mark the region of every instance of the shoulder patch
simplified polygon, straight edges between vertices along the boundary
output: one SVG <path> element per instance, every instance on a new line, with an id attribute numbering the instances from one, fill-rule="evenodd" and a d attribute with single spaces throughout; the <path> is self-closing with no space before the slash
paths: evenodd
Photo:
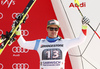
<path id="1" fill-rule="evenodd" d="M 39 44 L 41 40 L 36 40 L 36 42 L 34 50 L 37 50 L 39 46 Z"/>

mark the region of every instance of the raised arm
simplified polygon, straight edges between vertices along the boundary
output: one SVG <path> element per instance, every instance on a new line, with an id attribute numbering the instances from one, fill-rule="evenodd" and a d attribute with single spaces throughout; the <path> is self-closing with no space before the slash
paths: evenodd
<path id="1" fill-rule="evenodd" d="M 34 50 L 35 44 L 36 44 L 36 40 L 34 41 L 26 41 L 22 36 L 22 35 L 17 39 L 19 40 L 17 40 L 19 45 L 24 48 L 32 50 Z"/>
<path id="2" fill-rule="evenodd" d="M 21 25 L 20 25 L 16 32 L 15 32 L 17 40 L 20 46 L 27 49 L 33 50 L 35 46 L 36 40 L 32 41 L 26 41 L 21 34 Z M 14 28 L 16 24 L 15 23 L 17 22 L 14 22 L 12 26 L 12 28 Z"/>
<path id="3" fill-rule="evenodd" d="M 71 48 L 77 46 L 81 44 L 85 41 L 87 33 L 87 25 L 90 21 L 88 18 L 84 17 L 82 19 L 82 32 L 81 32 L 79 37 L 77 38 L 72 39 L 68 40 L 68 44 L 67 44 L 69 48 Z"/>

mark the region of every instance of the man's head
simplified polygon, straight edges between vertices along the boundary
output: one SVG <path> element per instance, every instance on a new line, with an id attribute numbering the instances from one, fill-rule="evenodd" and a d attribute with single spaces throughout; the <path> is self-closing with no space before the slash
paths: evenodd
<path id="1" fill-rule="evenodd" d="M 58 34 L 59 29 L 60 25 L 59 27 L 59 22 L 57 20 L 53 19 L 54 20 L 49 20 L 47 26 L 48 37 L 51 38 L 56 38 Z"/>

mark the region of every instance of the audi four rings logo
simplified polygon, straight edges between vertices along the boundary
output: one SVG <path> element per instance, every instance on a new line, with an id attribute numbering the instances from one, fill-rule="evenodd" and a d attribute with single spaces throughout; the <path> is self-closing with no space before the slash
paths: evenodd
<path id="1" fill-rule="evenodd" d="M 28 53 L 29 50 L 28 49 L 24 49 L 24 48 L 17 46 L 19 47 L 14 46 L 12 49 L 13 53 Z"/>
<path id="2" fill-rule="evenodd" d="M 14 18 L 20 14 L 21 13 L 13 13 L 12 16 L 13 19 L 16 19 Z M 27 18 L 26 19 L 30 18 L 29 17 L 28 13 L 27 15 Z"/>
<path id="3" fill-rule="evenodd" d="M 4 18 L 3 17 L 3 13 L 0 12 L 0 19 Z"/>
<path id="4" fill-rule="evenodd" d="M 0 69 L 3 69 L 3 64 L 0 63 Z"/>
<path id="5" fill-rule="evenodd" d="M 29 35 L 29 31 L 27 30 L 21 30 L 23 36 L 28 36 Z"/>
<path id="6" fill-rule="evenodd" d="M 29 69 L 29 64 L 25 63 L 14 63 L 12 66 L 13 69 Z"/>
<path id="7" fill-rule="evenodd" d="M 0 37 L 3 33 L 3 32 L 0 28 Z"/>
<path id="8" fill-rule="evenodd" d="M 29 31 L 27 30 L 21 30 L 23 36 L 28 36 L 29 35 Z M 3 32 L 0 28 L 0 37 L 3 33 Z"/>

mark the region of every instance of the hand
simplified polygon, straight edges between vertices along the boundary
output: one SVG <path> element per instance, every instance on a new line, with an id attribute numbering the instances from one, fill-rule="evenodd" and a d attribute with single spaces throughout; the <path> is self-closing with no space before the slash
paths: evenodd
<path id="1" fill-rule="evenodd" d="M 14 33 L 17 35 L 21 35 L 21 26 L 20 24 L 16 32 Z"/>
<path id="2" fill-rule="evenodd" d="M 82 24 L 85 25 L 89 24 L 90 21 L 85 15 L 82 19 Z"/>
<path id="3" fill-rule="evenodd" d="M 19 26 L 15 33 L 17 35 L 21 35 L 21 25 L 19 25 Z M 15 28 L 18 24 L 16 20 L 15 20 L 12 25 L 12 29 L 16 29 Z"/>
<path id="4" fill-rule="evenodd" d="M 0 43 L 1 43 L 6 40 L 5 35 L 2 34 L 0 39 Z"/>
<path id="5" fill-rule="evenodd" d="M 2 39 L 0 37 L 0 43 L 2 43 Z"/>
<path id="6" fill-rule="evenodd" d="M 16 27 L 18 24 L 19 23 L 15 20 L 12 25 L 12 29 Z M 17 30 L 18 31 L 22 30 L 21 29 L 21 25 L 20 24 Z"/>

